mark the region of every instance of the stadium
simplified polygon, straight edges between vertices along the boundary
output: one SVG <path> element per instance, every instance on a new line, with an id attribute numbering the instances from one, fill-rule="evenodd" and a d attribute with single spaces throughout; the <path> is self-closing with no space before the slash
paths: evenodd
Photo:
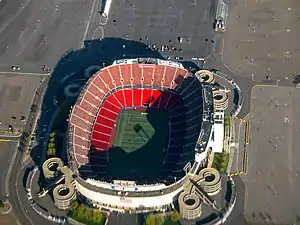
<path id="1" fill-rule="evenodd" d="M 195 75 L 184 68 L 181 63 L 150 58 L 130 59 L 116 60 L 113 64 L 100 70 L 92 76 L 83 88 L 70 114 L 69 121 L 69 131 L 67 141 L 67 153 L 69 167 L 74 175 L 74 184 L 79 195 L 95 206 L 109 209 L 125 211 L 142 211 L 166 207 L 171 204 L 183 189 L 184 185 L 191 175 L 197 173 L 207 155 L 208 143 L 212 136 L 213 116 L 213 94 L 212 89 L 205 81 L 211 77 L 205 78 Z"/>

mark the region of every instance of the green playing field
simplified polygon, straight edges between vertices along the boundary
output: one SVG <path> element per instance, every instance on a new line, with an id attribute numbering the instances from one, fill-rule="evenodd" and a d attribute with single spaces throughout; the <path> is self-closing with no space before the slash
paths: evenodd
<path id="1" fill-rule="evenodd" d="M 113 145 L 109 153 L 109 162 L 110 172 L 112 176 L 116 175 L 121 179 L 128 179 L 129 177 L 137 179 L 150 179 L 150 177 L 156 178 L 155 177 L 161 165 L 168 142 L 169 129 L 168 122 L 169 120 L 167 112 L 159 109 L 148 109 L 147 112 L 141 112 L 137 110 L 124 110 L 120 112 L 118 119 Z"/>

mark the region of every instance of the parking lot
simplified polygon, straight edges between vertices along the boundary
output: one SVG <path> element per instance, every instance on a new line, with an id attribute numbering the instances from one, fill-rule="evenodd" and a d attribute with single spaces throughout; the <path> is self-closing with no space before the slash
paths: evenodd
<path id="1" fill-rule="evenodd" d="M 10 124 L 16 131 L 22 128 L 25 122 L 31 106 L 31 102 L 35 93 L 35 90 L 38 86 L 43 78 L 39 76 L 33 75 L 11 74 L 1 74 L 0 77 L 1 81 L 0 88 L 0 122 L 1 120 L 0 129 L 2 131 L 7 131 Z"/>
<path id="2" fill-rule="evenodd" d="M 14 2 L 10 1 L 1 1 L 0 6 L 0 59 L 1 57 L 0 68 L 1 71 L 10 71 L 12 65 L 19 65 L 22 72 L 42 72 L 42 66 L 45 64 L 51 68 L 55 66 L 58 60 L 68 51 L 72 49 L 80 48 L 85 38 L 85 30 L 87 26 L 93 2 L 92 0 L 62 0 L 58 1 L 38 0 L 15 0 Z"/>
<path id="3" fill-rule="evenodd" d="M 271 0 L 237 0 L 234 5 L 229 5 L 229 13 L 227 23 L 227 31 L 225 32 L 224 51 L 224 61 L 232 71 L 241 75 L 251 77 L 256 81 L 272 80 L 275 81 L 279 80 L 286 83 L 292 84 L 292 79 L 294 74 L 300 72 L 300 63 L 299 65 L 300 51 L 299 39 L 300 31 L 299 21 L 300 9 L 300 1 L 296 0 L 279 0 L 275 1 Z"/>
<path id="4" fill-rule="evenodd" d="M 299 193 L 300 179 L 299 160 L 300 154 L 298 149 L 300 125 L 298 117 L 300 110 L 299 106 L 300 94 L 300 90 L 287 87 L 268 87 L 258 86 L 253 88 L 251 104 L 251 111 L 249 116 L 250 124 L 250 143 L 248 147 L 248 174 L 243 176 L 246 186 L 245 215 L 248 221 L 252 223 L 277 222 L 275 224 L 294 224 L 299 219 L 300 211 Z"/>
<path id="5" fill-rule="evenodd" d="M 216 1 L 205 0 L 201 1 L 195 1 L 191 0 L 187 1 L 155 0 L 149 1 L 127 0 L 121 1 L 113 1 L 111 8 L 108 22 L 104 29 L 105 37 L 119 37 L 130 40 L 140 41 L 161 52 L 164 57 L 170 57 L 173 61 L 175 56 L 178 56 L 185 60 L 195 57 L 206 57 L 211 53 L 213 44 L 213 20 Z M 178 37 L 182 37 L 183 42 L 178 41 Z M 162 53 L 162 45 L 167 46 Z"/>

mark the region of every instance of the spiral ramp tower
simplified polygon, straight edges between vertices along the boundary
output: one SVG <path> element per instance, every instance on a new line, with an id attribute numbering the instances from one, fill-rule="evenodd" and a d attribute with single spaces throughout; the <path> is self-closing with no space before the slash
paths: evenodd
<path id="1" fill-rule="evenodd" d="M 229 101 L 228 96 L 226 92 L 222 90 L 215 90 L 214 92 L 213 90 L 213 95 L 214 109 L 217 110 L 226 110 L 228 107 Z"/>
<path id="2" fill-rule="evenodd" d="M 218 211 L 221 209 L 217 205 L 215 201 L 210 197 L 218 194 L 221 189 L 221 177 L 218 171 L 212 168 L 204 168 L 198 173 L 200 174 L 193 176 L 195 177 L 190 178 L 190 182 L 179 196 L 178 200 L 179 210 L 180 214 L 183 219 L 190 220 L 194 220 L 200 217 L 202 213 L 202 209 L 203 203 L 207 204 L 214 210 Z"/>
<path id="3" fill-rule="evenodd" d="M 199 179 L 196 181 L 210 197 L 211 196 L 218 194 L 221 189 L 221 178 L 220 173 L 216 170 L 212 168 L 205 168 L 201 170 L 198 175 Z"/>
<path id="4" fill-rule="evenodd" d="M 196 193 L 192 192 L 193 193 L 186 192 L 182 192 L 179 196 L 178 202 L 179 204 L 179 211 L 182 218 L 188 220 L 195 219 L 200 217 L 202 213 L 202 201 L 201 199 Z"/>
<path id="5" fill-rule="evenodd" d="M 56 207 L 61 210 L 65 210 L 69 209 L 69 207 L 72 201 L 76 199 L 76 192 L 75 188 L 73 184 L 73 179 L 72 174 L 69 169 L 70 168 L 66 167 L 61 159 L 56 157 L 54 157 L 45 161 L 42 166 L 44 176 L 47 180 L 51 180 L 52 184 L 51 187 L 54 187 L 53 192 L 53 196 L 54 202 Z M 44 190 L 44 192 L 48 193 L 48 191 L 53 188 L 49 188 L 48 190 Z M 60 183 L 63 179 L 65 183 Z M 43 194 L 40 195 L 43 196 Z"/>
<path id="6" fill-rule="evenodd" d="M 200 70 L 196 72 L 195 75 L 199 80 L 200 82 L 208 84 L 214 84 L 215 82 L 215 77 L 213 73 L 211 71 L 207 70 Z"/>
<path id="7" fill-rule="evenodd" d="M 49 180 L 53 179 L 57 176 L 59 172 L 59 168 L 64 166 L 64 165 L 63 161 L 59 158 L 55 157 L 51 158 L 50 158 L 43 163 L 42 167 L 43 173 L 45 178 Z"/>
<path id="8" fill-rule="evenodd" d="M 70 183 L 66 183 L 64 184 L 60 184 L 55 187 L 53 191 L 53 196 L 55 205 L 58 209 L 63 210 L 68 210 L 72 201 L 76 199 L 76 194 L 75 187 Z"/>

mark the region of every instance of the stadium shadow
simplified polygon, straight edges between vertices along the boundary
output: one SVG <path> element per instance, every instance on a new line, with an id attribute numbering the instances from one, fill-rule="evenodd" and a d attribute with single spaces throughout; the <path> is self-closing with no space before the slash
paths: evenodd
<path id="1" fill-rule="evenodd" d="M 185 68 L 189 70 L 191 72 L 195 72 L 201 69 L 197 64 L 191 61 L 183 61 L 181 62 L 184 67 Z"/>
<path id="2" fill-rule="evenodd" d="M 51 124 L 54 117 L 61 105 L 64 104 L 73 105 L 80 92 L 81 89 L 91 75 L 103 67 L 112 64 L 115 59 L 144 57 L 163 58 L 159 52 L 149 49 L 144 43 L 117 38 L 108 37 L 108 38 L 92 40 L 88 40 L 84 42 L 84 47 L 77 50 L 71 50 L 65 53 L 59 61 L 53 70 L 51 76 L 47 89 L 44 95 L 40 119 L 38 122 L 36 132 L 39 145 L 39 150 L 42 156 L 45 154 L 49 133 L 51 130 Z M 44 160 L 44 157 L 37 158 L 33 153 L 32 158 L 35 164 L 38 165 Z M 67 117 L 63 120 L 66 124 L 61 126 L 60 133 L 65 133 L 67 126 Z"/>
<path id="3" fill-rule="evenodd" d="M 158 116 L 160 112 L 155 109 L 151 109 L 147 114 L 147 120 L 154 130 L 153 135 L 146 141 L 144 145 L 129 153 L 124 149 L 118 146 L 112 147 L 107 151 L 91 151 L 91 165 L 93 165 L 93 171 L 98 174 L 99 178 L 109 180 L 119 179 L 128 180 L 135 179 L 137 183 L 153 183 L 158 177 L 162 176 L 161 172 L 163 161 L 168 143 L 168 133 L 169 129 L 168 125 L 168 121 L 162 121 L 168 117 L 163 119 Z M 85 173 L 86 169 L 84 166 L 80 171 L 82 175 L 91 176 L 91 174 Z M 137 133 L 141 130 L 143 130 L 143 125 L 138 124 L 138 130 L 134 131 Z M 132 128 L 137 130 L 137 124 Z M 108 173 L 110 177 L 107 177 Z"/>

